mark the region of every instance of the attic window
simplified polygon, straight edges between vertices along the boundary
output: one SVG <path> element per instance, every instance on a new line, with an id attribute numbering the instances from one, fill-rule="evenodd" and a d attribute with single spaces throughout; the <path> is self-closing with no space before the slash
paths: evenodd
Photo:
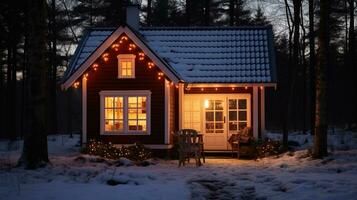
<path id="1" fill-rule="evenodd" d="M 117 56 L 118 60 L 118 78 L 135 78 L 135 57 L 137 57 L 133 54 L 120 54 Z"/>

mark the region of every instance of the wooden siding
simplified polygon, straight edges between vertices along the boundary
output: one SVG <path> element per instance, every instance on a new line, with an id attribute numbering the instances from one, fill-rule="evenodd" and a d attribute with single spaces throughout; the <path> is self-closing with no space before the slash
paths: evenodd
<path id="1" fill-rule="evenodd" d="M 138 51 L 137 49 L 129 51 L 130 38 L 129 40 L 120 45 L 118 52 L 111 48 L 107 49 L 106 53 L 109 53 L 109 59 L 106 63 L 102 58 L 98 58 L 95 62 L 99 64 L 98 68 L 94 73 L 90 73 L 87 83 L 87 131 L 88 139 L 99 138 L 107 142 L 111 142 L 117 144 L 131 144 L 137 142 L 145 144 L 164 144 L 164 132 L 165 92 L 165 88 L 164 77 L 160 81 L 158 78 L 158 72 L 161 72 L 156 66 L 150 69 L 147 66 L 148 59 L 146 56 L 144 60 L 139 60 Z M 100 97 L 99 92 L 106 90 L 149 90 L 152 92 L 151 97 L 151 135 L 100 135 Z M 120 54 L 132 54 L 136 55 L 135 64 L 135 78 L 131 79 L 118 79 L 118 64 L 117 55 Z"/>

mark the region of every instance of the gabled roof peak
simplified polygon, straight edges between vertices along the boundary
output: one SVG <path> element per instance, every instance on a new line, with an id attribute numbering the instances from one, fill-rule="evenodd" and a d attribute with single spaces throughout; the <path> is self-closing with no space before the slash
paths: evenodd
<path id="1" fill-rule="evenodd" d="M 273 34 L 271 26 L 254 26 L 250 27 L 246 26 L 230 27 L 145 27 L 137 31 L 132 30 L 129 26 L 124 26 L 124 28 L 128 27 L 145 46 L 156 55 L 159 60 L 178 77 L 184 82 L 193 83 L 276 83 L 276 76 Z M 78 47 L 83 49 L 75 52 L 74 59 L 77 61 L 72 63 L 69 70 L 78 68 L 94 50 L 110 36 L 118 28 L 110 27 L 97 27 L 88 29 L 88 34 L 83 39 L 85 44 Z"/>

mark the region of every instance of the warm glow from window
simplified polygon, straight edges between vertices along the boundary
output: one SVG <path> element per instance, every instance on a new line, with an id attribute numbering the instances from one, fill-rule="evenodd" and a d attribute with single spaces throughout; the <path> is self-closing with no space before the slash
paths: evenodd
<path id="1" fill-rule="evenodd" d="M 136 56 L 132 54 L 119 54 L 118 57 L 118 64 L 119 62 L 118 71 L 118 78 L 135 78 L 135 58 Z"/>
<path id="2" fill-rule="evenodd" d="M 133 72 L 132 66 L 132 62 L 128 61 L 124 61 L 122 62 L 121 63 L 121 73 L 122 77 L 131 77 L 132 75 L 132 70 Z"/>
<path id="3" fill-rule="evenodd" d="M 146 112 L 146 97 L 128 97 L 128 130 L 131 131 L 146 131 L 146 117 L 147 119 Z"/>
<path id="4" fill-rule="evenodd" d="M 150 130 L 149 119 L 150 121 L 150 94 L 147 94 L 147 92 L 142 92 L 138 94 L 131 92 L 124 91 L 122 94 L 118 92 L 117 94 L 113 93 L 102 95 L 101 93 L 101 115 L 102 125 L 101 127 L 102 133 L 117 134 L 149 134 Z"/>
<path id="5" fill-rule="evenodd" d="M 104 130 L 107 131 L 119 131 L 119 132 L 124 130 L 123 121 L 123 101 L 123 97 L 105 97 L 104 102 L 105 100 L 104 113 L 104 117 L 105 125 Z"/>
<path id="6" fill-rule="evenodd" d="M 204 102 L 204 107 L 207 108 L 209 107 L 209 101 L 206 99 Z"/>

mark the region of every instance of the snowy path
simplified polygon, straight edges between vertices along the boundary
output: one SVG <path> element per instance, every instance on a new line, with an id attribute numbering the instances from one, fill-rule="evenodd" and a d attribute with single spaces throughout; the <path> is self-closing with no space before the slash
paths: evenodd
<path id="1" fill-rule="evenodd" d="M 104 199 L 108 200 L 115 199 L 204 199 L 241 199 L 245 200 L 252 199 L 357 199 L 357 150 L 335 151 L 333 155 L 323 160 L 313 160 L 304 157 L 306 151 L 299 151 L 292 154 L 286 154 L 278 158 L 268 158 L 256 161 L 250 161 L 231 159 L 221 159 L 209 158 L 204 166 L 197 168 L 192 164 L 186 167 L 177 168 L 178 162 L 174 161 L 154 160 L 156 164 L 145 167 L 131 166 L 116 167 L 91 156 L 81 156 L 85 159 L 78 159 L 78 149 L 74 148 L 75 141 L 68 140 L 64 142 L 60 140 L 54 140 L 49 143 L 52 165 L 35 171 L 30 171 L 17 168 L 10 169 L 2 165 L 0 171 L 0 199 L 15 200 L 73 199 L 77 200 L 84 199 L 89 200 Z M 19 152 L 15 151 L 2 154 L 0 164 L 6 161 L 14 163 Z M 115 186 L 110 186 L 106 183 L 110 178 L 122 183 Z"/>

